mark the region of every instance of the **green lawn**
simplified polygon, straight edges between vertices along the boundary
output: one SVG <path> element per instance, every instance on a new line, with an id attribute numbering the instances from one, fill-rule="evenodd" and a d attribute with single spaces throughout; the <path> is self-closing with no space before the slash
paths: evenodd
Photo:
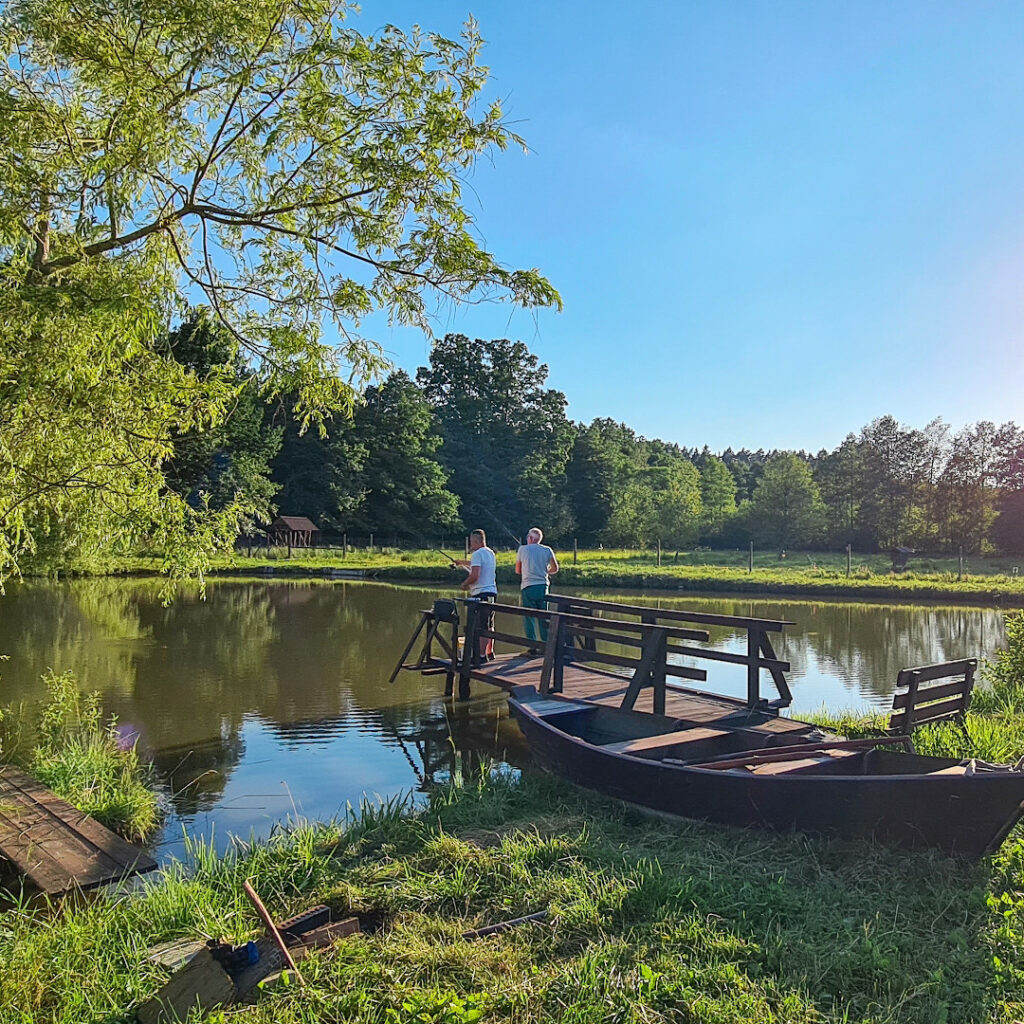
<path id="1" fill-rule="evenodd" d="M 1011 558 L 965 558 L 961 577 L 957 558 L 913 558 L 907 571 L 893 574 L 890 560 L 882 554 L 854 556 L 848 577 L 844 552 L 790 552 L 784 561 L 774 552 L 755 552 L 753 572 L 748 571 L 748 552 L 699 550 L 663 553 L 660 568 L 655 553 L 624 550 L 581 550 L 575 561 L 572 552 L 558 552 L 562 567 L 556 584 L 600 588 L 624 588 L 873 597 L 886 596 L 1024 604 L 1024 568 Z M 285 548 L 255 552 L 251 559 L 243 552 L 223 555 L 214 561 L 211 571 L 220 574 L 272 572 L 276 575 L 323 575 L 327 569 L 362 569 L 380 580 L 448 583 L 460 577 L 438 551 L 389 548 L 350 549 L 346 557 L 340 549 L 293 550 L 290 558 Z M 159 573 L 163 562 L 157 555 L 122 559 L 107 567 L 111 573 Z M 514 551 L 498 550 L 498 583 L 515 586 Z"/>

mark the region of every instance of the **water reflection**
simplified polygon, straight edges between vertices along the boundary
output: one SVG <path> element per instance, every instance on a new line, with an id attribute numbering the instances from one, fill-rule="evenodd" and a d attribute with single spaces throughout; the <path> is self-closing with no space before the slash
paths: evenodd
<path id="1" fill-rule="evenodd" d="M 0 602 L 0 652 L 10 656 L 0 667 L 0 703 L 33 703 L 43 695 L 40 677 L 47 669 L 75 671 L 84 689 L 100 691 L 105 709 L 139 731 L 143 749 L 155 759 L 172 811 L 162 842 L 164 852 L 180 851 L 182 829 L 226 838 L 227 831 L 264 834 L 284 817 L 333 815 L 368 795 L 417 790 L 491 760 L 521 763 L 525 754 L 499 694 L 482 694 L 468 706 L 448 706 L 440 697 L 444 679 L 404 674 L 391 686 L 386 680 L 422 608 L 430 604 L 437 590 L 347 582 L 212 581 L 204 603 L 197 588 L 184 587 L 172 606 L 161 605 L 158 581 L 101 580 L 12 586 Z M 819 706 L 888 706 L 898 669 L 933 661 L 988 654 L 1003 640 L 1003 615 L 997 609 L 630 595 L 620 598 L 638 603 L 794 621 L 776 645 L 780 657 L 790 660 L 795 712 Z M 746 691 L 743 667 L 711 663 L 708 688 L 739 695 Z M 712 627 L 712 644 L 721 649 L 743 651 L 746 635 Z M 594 591 L 589 596 L 614 599 L 615 594 Z"/>

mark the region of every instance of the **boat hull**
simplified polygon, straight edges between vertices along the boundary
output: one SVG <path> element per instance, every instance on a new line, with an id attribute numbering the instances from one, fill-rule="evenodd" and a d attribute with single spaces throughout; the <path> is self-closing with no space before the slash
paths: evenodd
<path id="1" fill-rule="evenodd" d="M 970 776 L 921 774 L 764 776 L 679 765 L 610 751 L 564 731 L 529 710 L 529 702 L 510 697 L 509 705 L 530 747 L 545 765 L 583 787 L 665 814 L 741 826 L 785 831 L 794 830 L 895 844 L 913 848 L 930 847 L 958 857 L 976 859 L 997 848 L 1024 811 L 1024 773 L 994 772 Z"/>

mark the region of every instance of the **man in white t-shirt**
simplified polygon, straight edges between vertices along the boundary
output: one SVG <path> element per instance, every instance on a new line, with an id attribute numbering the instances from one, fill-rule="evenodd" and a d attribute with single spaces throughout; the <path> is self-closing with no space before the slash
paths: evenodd
<path id="1" fill-rule="evenodd" d="M 559 566 L 553 550 L 547 546 L 542 544 L 543 532 L 535 527 L 530 529 L 527 535 L 527 543 L 518 548 L 515 570 L 521 577 L 521 606 L 536 609 L 547 610 L 547 603 L 545 599 L 548 592 L 549 576 L 558 572 Z M 537 619 L 527 618 L 525 622 L 525 628 L 528 639 L 535 640 Z M 548 634 L 548 623 L 542 618 L 539 622 L 541 640 L 546 642 Z"/>
<path id="2" fill-rule="evenodd" d="M 494 603 L 497 597 L 496 578 L 496 560 L 494 552 L 487 546 L 485 531 L 481 529 L 471 531 L 469 540 L 471 556 L 468 560 L 462 559 L 456 560 L 456 564 L 466 568 L 468 572 L 466 579 L 460 584 L 460 588 L 469 592 L 470 596 L 478 598 L 483 603 Z M 488 631 L 494 631 L 494 611 L 480 607 L 477 620 L 478 627 Z M 480 638 L 478 652 L 481 659 L 493 660 L 493 638 Z"/>

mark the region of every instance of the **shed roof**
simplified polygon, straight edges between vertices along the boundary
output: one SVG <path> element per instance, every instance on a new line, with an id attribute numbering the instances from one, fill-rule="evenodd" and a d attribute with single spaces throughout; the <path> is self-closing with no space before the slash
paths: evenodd
<path id="1" fill-rule="evenodd" d="M 318 528 L 309 518 L 301 516 L 279 516 L 271 523 L 271 530 L 277 530 L 286 529 L 291 531 L 302 532 L 319 532 Z"/>

